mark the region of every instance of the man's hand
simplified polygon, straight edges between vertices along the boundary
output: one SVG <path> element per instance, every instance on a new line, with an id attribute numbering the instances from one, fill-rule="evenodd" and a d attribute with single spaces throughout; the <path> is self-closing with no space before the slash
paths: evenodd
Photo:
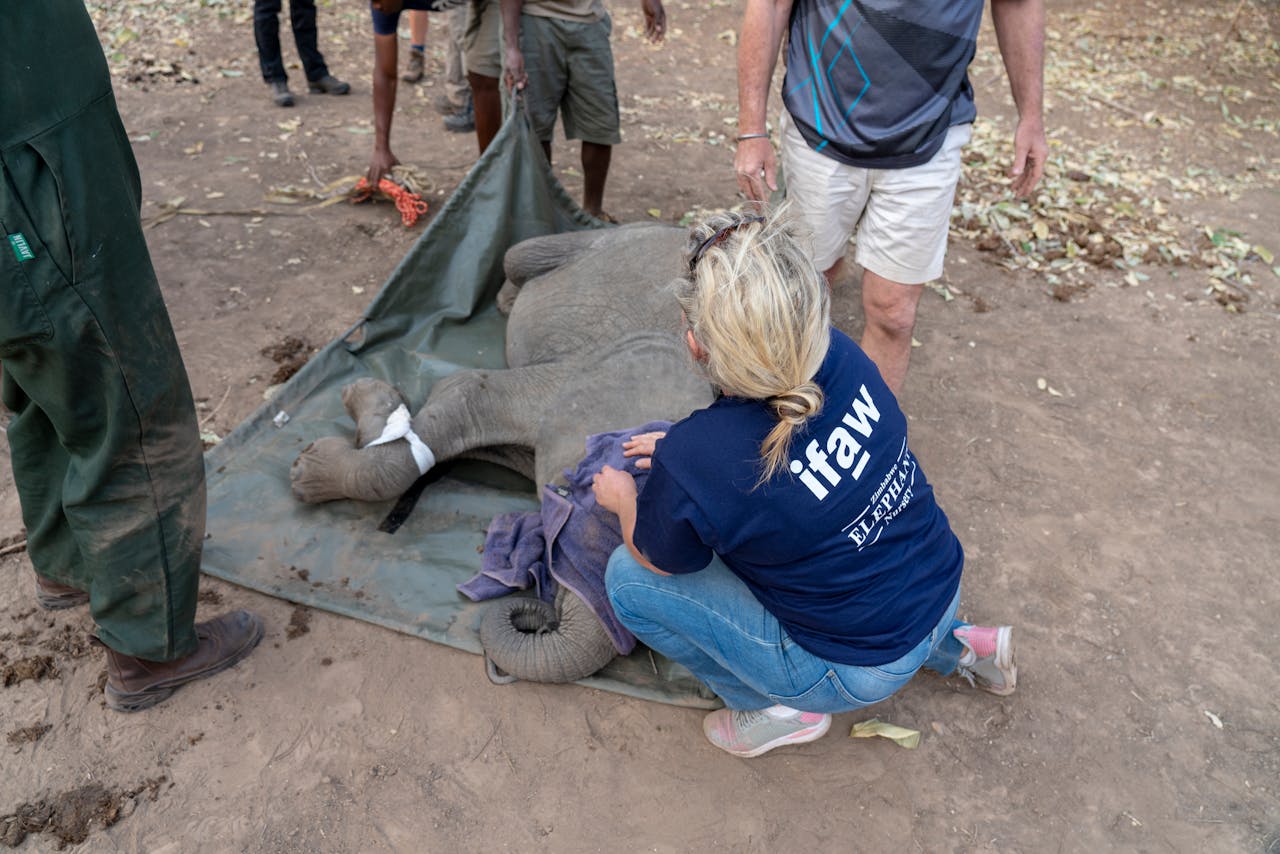
<path id="1" fill-rule="evenodd" d="M 1029 197 L 1043 175 L 1047 154 L 1047 145 L 1043 124 L 1031 121 L 1020 121 L 1015 132 L 1014 149 L 1014 160 L 1009 173 L 1013 180 L 1011 186 L 1014 193 L 1019 199 Z"/>
<path id="2" fill-rule="evenodd" d="M 1043 118 L 1043 79 L 1045 32 L 1045 0 L 990 0 L 991 14 L 999 48 L 1009 79 L 1012 94 L 1019 118 L 1014 141 L 1014 157 L 1010 172 L 1013 193 L 1020 198 L 1029 196 L 1043 174 L 1047 155 Z"/>
<path id="3" fill-rule="evenodd" d="M 645 21 L 645 34 L 647 39 L 654 44 L 662 43 L 666 30 L 666 15 L 662 0 L 641 0 L 641 7 Z"/>
<path id="4" fill-rule="evenodd" d="M 655 451 L 657 441 L 665 437 L 666 433 L 661 431 L 657 431 L 635 435 L 623 443 L 623 457 L 641 457 L 636 463 L 636 469 L 646 470 L 651 468 L 651 458 Z"/>
<path id="5" fill-rule="evenodd" d="M 522 28 L 521 22 L 524 0 L 500 0 L 501 19 L 505 52 L 503 80 L 507 89 L 523 90 L 527 84 L 527 76 L 523 54 L 520 48 L 520 41 Z"/>
<path id="6" fill-rule="evenodd" d="M 598 504 L 605 509 L 620 516 L 623 507 L 628 505 L 634 509 L 637 493 L 634 478 L 628 473 L 605 465 L 600 472 L 593 476 L 592 488 Z"/>
<path id="7" fill-rule="evenodd" d="M 752 135 L 752 139 L 737 141 L 734 167 L 739 187 L 747 198 L 758 203 L 767 201 L 769 192 L 777 190 L 777 161 L 771 142 L 766 136 L 755 136 L 767 132 L 767 105 L 771 81 L 782 41 L 789 23 L 792 0 L 746 0 L 738 46 L 738 135 Z"/>
<path id="8" fill-rule="evenodd" d="M 505 85 L 509 89 L 514 86 L 518 90 L 523 90 L 527 83 L 527 75 L 524 64 L 524 58 L 521 50 L 517 47 L 508 46 L 505 51 L 504 76 Z"/>
<path id="9" fill-rule="evenodd" d="M 776 156 L 771 141 L 767 138 L 754 138 L 738 141 L 734 165 L 739 187 L 749 200 L 760 202 L 767 201 L 769 192 L 777 190 L 776 176 L 777 172 Z"/>
<path id="10" fill-rule="evenodd" d="M 393 167 L 399 164 L 398 160 L 389 148 L 381 149 L 375 146 L 366 177 L 368 184 L 373 191 L 377 191 L 378 183 Z"/>

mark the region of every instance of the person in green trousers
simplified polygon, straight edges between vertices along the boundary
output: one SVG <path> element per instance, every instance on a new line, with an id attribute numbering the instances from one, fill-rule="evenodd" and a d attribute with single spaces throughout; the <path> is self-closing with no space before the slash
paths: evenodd
<path id="1" fill-rule="evenodd" d="M 120 711 L 136 711 L 162 701 L 182 685 L 229 667 L 248 655 L 263 635 L 259 618 L 241 610 L 201 624 L 194 623 L 206 504 L 203 457 L 191 391 L 140 226 L 140 176 L 116 106 L 105 58 L 83 0 L 44 0 L 0 16 L 0 396 L 12 415 L 6 430 L 40 605 L 51 609 L 89 603 L 108 660 L 107 703 Z"/>

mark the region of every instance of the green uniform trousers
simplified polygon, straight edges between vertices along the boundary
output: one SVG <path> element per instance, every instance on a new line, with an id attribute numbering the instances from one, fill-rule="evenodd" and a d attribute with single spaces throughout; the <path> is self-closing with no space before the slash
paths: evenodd
<path id="1" fill-rule="evenodd" d="M 118 113 L 100 47 L 82 4 L 70 4 L 77 17 L 66 17 L 65 2 L 32 4 L 35 19 L 44 5 L 58 21 L 31 21 L 33 34 L 44 28 L 60 41 L 53 56 L 60 85 L 41 87 L 39 54 L 8 66 L 7 71 L 37 69 L 30 79 L 4 79 L 5 89 L 16 84 L 22 93 L 11 99 L 0 91 L 0 112 L 11 131 L 0 136 L 0 396 L 14 415 L 7 428 L 13 470 L 27 530 L 29 556 L 39 575 L 87 591 L 101 641 L 119 652 L 154 661 L 172 660 L 194 652 L 197 583 L 205 522 L 204 467 L 192 395 L 140 226 L 140 175 Z M 31 86 L 47 95 L 74 90 L 77 103 L 39 104 L 50 116 L 47 124 L 32 114 Z M 23 53 L 23 46 L 5 42 L 20 34 L 0 29 L 0 51 Z M 80 62 L 61 64 L 69 50 L 81 52 Z M 86 78 L 68 87 L 65 76 Z"/>

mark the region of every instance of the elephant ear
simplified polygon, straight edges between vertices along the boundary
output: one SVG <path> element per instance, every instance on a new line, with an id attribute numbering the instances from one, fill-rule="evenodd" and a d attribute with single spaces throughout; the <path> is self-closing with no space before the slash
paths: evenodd
<path id="1" fill-rule="evenodd" d="M 493 664 L 511 676 L 529 681 L 561 683 L 575 681 L 595 673 L 614 657 L 616 651 L 598 616 L 576 595 L 562 586 L 553 605 L 528 596 L 511 596 L 495 601 L 485 612 L 480 628 L 480 639 L 486 655 Z"/>

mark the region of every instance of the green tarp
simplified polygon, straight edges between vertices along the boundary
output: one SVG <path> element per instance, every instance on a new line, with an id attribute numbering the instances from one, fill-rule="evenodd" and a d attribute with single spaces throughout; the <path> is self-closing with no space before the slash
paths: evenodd
<path id="1" fill-rule="evenodd" d="M 380 378 L 399 388 L 414 410 L 424 402 L 433 383 L 459 369 L 504 367 L 504 320 L 492 303 L 503 281 L 502 258 L 507 247 L 533 236 L 602 226 L 575 205 L 554 177 L 518 103 L 493 143 L 407 254 L 351 332 L 326 346 L 265 404 L 207 454 L 209 519 L 203 569 L 209 574 L 267 594 L 477 653 L 481 652 L 477 628 L 486 603 L 470 603 L 454 588 L 478 572 L 485 530 L 493 516 L 510 510 L 537 509 L 535 485 L 513 473 L 477 461 L 443 465 L 441 478 L 427 486 L 411 515 L 393 535 L 378 529 L 395 502 L 365 504 L 346 500 L 308 506 L 291 497 L 289 467 L 307 443 L 326 435 L 354 436 L 354 425 L 341 405 L 341 387 L 365 375 Z M 720 705 L 687 671 L 640 646 L 631 656 L 620 658 L 581 684 L 664 702 L 706 708 Z"/>

